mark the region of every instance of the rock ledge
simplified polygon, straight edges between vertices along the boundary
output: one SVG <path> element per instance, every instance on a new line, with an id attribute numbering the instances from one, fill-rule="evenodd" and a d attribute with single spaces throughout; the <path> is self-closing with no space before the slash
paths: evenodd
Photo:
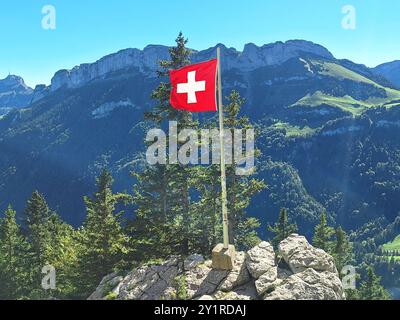
<path id="1" fill-rule="evenodd" d="M 210 260 L 206 260 L 200 255 L 191 255 L 183 262 L 177 257 L 172 257 L 162 264 L 143 266 L 132 271 L 125 276 L 114 273 L 107 276 L 103 279 L 96 290 L 88 299 L 93 300 L 105 300 L 109 299 L 128 300 L 162 300 L 187 299 L 210 300 L 341 300 L 346 298 L 332 257 L 322 250 L 315 248 L 303 237 L 296 234 L 292 234 L 280 243 L 276 254 L 270 244 L 264 241 L 247 252 L 237 252 L 235 266 L 231 272 L 212 269 Z"/>

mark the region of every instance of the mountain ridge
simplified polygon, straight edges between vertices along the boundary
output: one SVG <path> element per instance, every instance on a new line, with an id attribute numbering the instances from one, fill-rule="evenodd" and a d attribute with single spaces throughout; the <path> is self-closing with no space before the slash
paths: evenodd
<path id="1" fill-rule="evenodd" d="M 379 65 L 372 69 L 376 74 L 386 77 L 388 79 L 398 87 L 400 87 L 400 60 L 394 60 L 396 61 L 387 62 Z"/>
<path id="2" fill-rule="evenodd" d="M 383 64 L 374 68 L 369 68 L 364 65 L 358 64 L 346 59 L 337 60 L 329 50 L 321 45 L 308 40 L 294 39 L 283 42 L 279 41 L 258 46 L 253 43 L 245 43 L 242 52 L 233 47 L 227 48 L 222 42 L 205 50 L 192 50 L 192 61 L 196 62 L 210 59 L 216 56 L 216 47 L 222 47 L 222 65 L 224 72 L 237 69 L 244 73 L 261 67 L 279 65 L 293 58 L 308 55 L 322 58 L 327 60 L 338 61 L 349 69 L 359 73 L 387 87 L 395 87 L 400 81 L 397 77 L 397 73 L 391 70 L 393 65 L 396 61 Z M 127 68 L 136 68 L 149 77 L 157 77 L 158 61 L 168 59 L 168 51 L 169 47 L 164 45 L 150 44 L 142 49 L 132 48 L 123 49 L 100 58 L 94 62 L 77 65 L 70 69 L 63 69 L 56 71 L 52 78 L 50 86 L 38 85 L 33 89 L 26 86 L 21 77 L 15 76 L 26 87 L 27 93 L 14 93 L 15 98 L 20 102 L 15 104 L 1 97 L 1 82 L 6 80 L 0 80 L 0 111 L 3 107 L 3 114 L 16 107 L 21 108 L 25 107 L 49 94 L 63 87 L 70 88 L 77 88 L 91 81 L 104 78 L 111 73 L 120 71 Z"/>
<path id="3" fill-rule="evenodd" d="M 22 77 L 10 74 L 5 78 L 0 80 L 0 116 L 6 113 L 11 109 L 24 107 L 30 103 L 33 93 L 33 89 L 27 86 L 24 81 Z"/>
<path id="4" fill-rule="evenodd" d="M 257 141 L 264 156 L 259 164 L 262 168 L 260 175 L 274 184 L 255 201 L 255 214 L 265 223 L 264 211 L 277 213 L 283 205 L 296 212 L 296 219 L 302 228 L 315 223 L 319 212 L 325 208 L 337 213 L 342 219 L 363 205 L 365 196 L 357 193 L 373 190 L 376 199 L 364 213 L 369 218 L 376 211 L 392 219 L 400 205 L 392 193 L 386 193 L 392 200 L 392 208 L 377 211 L 376 203 L 383 202 L 380 190 L 382 184 L 373 185 L 374 180 L 350 179 L 345 174 L 339 179 L 340 169 L 347 165 L 348 157 L 352 155 L 351 161 L 358 161 L 354 144 L 347 150 L 341 140 L 348 136 L 364 147 L 361 160 L 380 149 L 366 148 L 372 143 L 367 140 L 376 141 L 377 146 L 381 145 L 380 135 L 390 129 L 383 147 L 388 153 L 387 159 L 368 163 L 376 174 L 392 188 L 396 183 L 397 175 L 391 179 L 385 178 L 386 170 L 397 172 L 396 166 L 382 166 L 381 162 L 395 163 L 397 143 L 392 136 L 397 134 L 400 116 L 396 111 L 400 101 L 400 91 L 387 87 L 364 66 L 347 61 L 333 59 L 326 51 L 324 57 L 298 50 L 300 42 L 293 41 L 297 45 L 286 51 L 286 61 L 272 64 L 256 54 L 257 60 L 252 59 L 254 69 L 238 69 L 239 62 L 250 57 L 234 49 L 222 48 L 226 63 L 234 62 L 223 70 L 224 95 L 236 89 L 246 101 L 241 111 L 262 131 Z M 37 85 L 30 108 L 12 111 L 0 119 L 0 146 L 4 152 L 0 157 L 0 209 L 12 202 L 19 212 L 33 190 L 38 189 L 48 197 L 49 203 L 73 224 L 78 225 L 84 216 L 82 196 L 91 192 L 94 178 L 102 167 L 107 166 L 115 177 L 117 190 L 129 190 L 134 182 L 128 172 L 140 166 L 146 128 L 143 123 L 143 114 L 152 107 L 151 93 L 163 79 L 155 77 L 157 51 L 168 56 L 168 47 L 149 45 L 147 59 L 136 50 L 139 63 L 144 63 L 141 68 L 131 64 L 130 49 L 122 50 L 120 63 L 113 64 L 114 56 L 104 58 L 104 64 L 85 64 L 71 72 L 65 81 L 73 80 L 71 87 L 61 85 L 56 89 Z M 346 183 L 353 183 L 353 192 L 347 201 L 356 201 L 355 206 L 333 207 L 321 192 L 323 186 L 330 195 L 346 192 Z M 212 58 L 215 47 L 195 53 L 193 61 Z M 336 157 L 325 157 L 329 150 L 318 145 L 328 143 L 338 149 Z M 360 221 L 366 222 L 361 213 L 347 227 L 356 226 Z M 370 118 L 379 125 L 370 126 L 368 121 L 356 120 Z M 248 53 L 252 50 L 263 52 L 260 48 L 247 45 Z M 330 164 L 330 168 L 315 159 L 323 159 Z M 332 167 L 339 171 L 330 178 Z M 321 179 L 313 179 L 315 172 L 319 172 Z M 278 51 L 285 47 L 282 43 L 277 43 Z M 371 172 L 361 172 L 366 178 Z M 282 188 L 282 176 L 287 180 Z M 380 133 L 371 136 L 370 130 Z M 371 186 L 366 191 L 361 185 Z M 68 194 L 56 192 L 59 188 Z M 312 151 L 315 155 L 305 158 Z M 380 113 L 380 108 L 389 109 Z M 80 72 L 84 75 L 80 80 Z"/>
<path id="5" fill-rule="evenodd" d="M 97 78 L 100 78 L 108 73 L 130 67 L 135 67 L 151 76 L 156 76 L 156 72 L 158 68 L 157 61 L 168 59 L 168 46 L 158 45 L 148 45 L 142 50 L 134 48 L 124 49 L 112 54 L 103 57 L 93 63 L 85 63 L 68 70 L 65 69 L 57 71 L 51 81 L 51 91 L 56 90 L 63 86 L 70 88 L 75 88 Z M 223 56 L 222 65 L 226 70 L 238 68 L 248 71 L 252 70 L 263 65 L 272 65 L 281 63 L 291 58 L 296 56 L 301 52 L 313 53 L 324 58 L 334 58 L 332 54 L 325 48 L 312 42 L 303 40 L 291 40 L 284 42 L 277 42 L 260 46 L 250 43 L 246 44 L 242 52 L 238 51 L 234 48 L 228 48 L 222 44 L 217 45 L 201 51 L 193 50 L 192 60 L 195 62 L 210 59 L 216 56 L 216 48 L 220 45 Z"/>

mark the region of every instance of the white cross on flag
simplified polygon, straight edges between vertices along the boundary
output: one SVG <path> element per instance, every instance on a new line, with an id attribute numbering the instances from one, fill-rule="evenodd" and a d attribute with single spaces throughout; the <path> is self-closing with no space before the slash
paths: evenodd
<path id="1" fill-rule="evenodd" d="M 211 111 L 215 112 L 217 110 L 216 103 L 216 86 L 217 64 L 217 58 L 209 61 L 199 63 L 187 66 L 178 70 L 170 70 L 170 79 L 172 87 L 170 98 L 170 104 L 176 109 L 186 110 L 192 112 L 204 112 Z"/>

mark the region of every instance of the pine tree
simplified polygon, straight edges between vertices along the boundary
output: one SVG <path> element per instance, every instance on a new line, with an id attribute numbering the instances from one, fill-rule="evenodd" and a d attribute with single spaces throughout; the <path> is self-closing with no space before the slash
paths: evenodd
<path id="1" fill-rule="evenodd" d="M 151 166 L 147 164 L 141 173 L 134 173 L 137 183 L 134 188 L 134 202 L 136 206 L 136 219 L 132 223 L 132 233 L 139 237 L 141 250 L 144 259 L 150 259 L 156 257 L 165 257 L 175 253 L 184 256 L 194 252 L 198 253 L 209 254 L 212 248 L 221 237 L 220 169 L 219 165 L 199 166 L 176 164 L 157 164 Z M 263 182 L 247 177 L 238 177 L 235 173 L 238 163 L 227 167 L 228 210 L 231 224 L 231 241 L 241 248 L 253 245 L 259 240 L 255 230 L 259 225 L 258 219 L 245 217 L 245 210 L 248 206 L 252 195 L 260 191 L 264 186 Z M 152 94 L 152 98 L 156 100 L 157 104 L 151 112 L 145 113 L 149 125 L 166 126 L 168 121 L 176 121 L 178 126 L 178 133 L 183 129 L 193 129 L 199 131 L 203 128 L 211 129 L 209 125 L 200 127 L 198 120 L 189 112 L 174 109 L 169 105 L 170 84 L 162 82 Z M 161 68 L 159 75 L 164 78 L 170 69 L 180 68 L 190 63 L 190 50 L 186 48 L 187 41 L 180 33 L 176 41 L 176 46 L 170 49 L 171 60 L 159 62 Z M 238 116 L 243 101 L 237 92 L 233 92 L 228 98 L 229 103 L 225 108 L 225 126 L 230 129 L 251 127 L 247 118 Z M 185 142 L 180 141 L 177 149 Z"/>
<path id="2" fill-rule="evenodd" d="M 269 231 L 273 233 L 275 235 L 274 236 L 271 242 L 276 248 L 280 242 L 288 237 L 291 233 L 296 233 L 298 229 L 296 224 L 294 223 L 290 223 L 287 212 L 286 208 L 282 208 L 280 211 L 278 221 L 272 226 L 268 227 Z"/>
<path id="3" fill-rule="evenodd" d="M 247 216 L 246 211 L 250 203 L 251 197 L 262 190 L 265 186 L 264 182 L 249 175 L 238 175 L 237 170 L 241 165 L 237 159 L 233 158 L 232 164 L 226 164 L 227 203 L 229 222 L 229 229 L 230 243 L 234 243 L 238 249 L 244 250 L 254 246 L 260 241 L 256 229 L 261 225 L 257 218 Z M 200 228 L 205 240 L 211 235 L 206 254 L 208 254 L 213 246 L 222 239 L 221 228 L 221 185 L 220 177 L 221 173 L 219 164 L 212 164 L 207 167 L 201 167 L 197 170 L 201 172 L 199 181 L 195 185 L 202 185 L 203 189 L 201 193 L 202 200 L 200 210 L 207 212 L 206 216 L 201 219 L 204 223 Z M 245 102 L 237 91 L 233 90 L 226 98 L 227 103 L 224 107 L 224 129 L 229 132 L 233 141 L 236 129 L 242 130 L 243 138 L 242 144 L 246 144 L 246 140 L 245 129 L 252 129 L 252 126 L 248 118 L 239 115 L 243 104 Z M 218 129 L 216 120 L 213 117 L 210 122 L 205 123 L 204 128 L 211 129 Z M 259 154 L 259 150 L 254 150 L 255 161 Z"/>
<path id="4" fill-rule="evenodd" d="M 124 232 L 119 220 L 124 211 L 116 212 L 116 206 L 121 203 L 127 204 L 132 199 L 129 195 L 121 193 L 113 194 L 112 189 L 113 179 L 110 173 L 105 169 L 97 179 L 97 189 L 92 198 L 88 197 L 83 198 L 86 204 L 87 216 L 80 234 L 82 245 L 80 256 L 81 262 L 79 266 L 79 276 L 81 279 L 81 289 L 82 294 L 89 294 L 98 284 L 100 280 L 114 269 L 120 267 L 124 267 L 125 260 L 129 252 L 129 238 Z"/>
<path id="5" fill-rule="evenodd" d="M 49 229 L 51 236 L 51 245 L 48 252 L 48 260 L 51 266 L 55 267 L 56 273 L 56 290 L 48 293 L 58 298 L 74 298 L 79 297 L 78 291 L 79 281 L 76 281 L 79 275 L 79 271 L 77 274 L 76 266 L 79 264 L 78 254 L 81 247 L 78 240 L 78 232 L 70 225 L 64 222 L 56 213 L 51 213 L 49 220 Z"/>
<path id="6" fill-rule="evenodd" d="M 191 193 L 199 188 L 198 181 L 199 170 L 194 166 L 179 164 L 158 164 L 150 166 L 146 164 L 144 170 L 139 173 L 134 173 L 137 183 L 134 188 L 134 202 L 137 207 L 135 220 L 132 224 L 132 233 L 139 237 L 141 250 L 144 259 L 156 257 L 163 257 L 173 254 L 186 255 L 201 248 L 199 228 L 199 222 L 203 220 L 198 211 L 196 203 L 191 199 Z M 183 129 L 193 129 L 198 130 L 198 121 L 194 119 L 192 113 L 172 108 L 169 103 L 171 87 L 169 83 L 162 82 L 152 94 L 152 98 L 158 102 L 153 110 L 145 114 L 149 126 L 167 126 L 169 121 L 176 121 L 178 133 Z M 161 78 L 168 74 L 170 69 L 177 69 L 189 64 L 191 51 L 186 48 L 187 41 L 180 32 L 177 38 L 175 47 L 169 48 L 170 60 L 160 62 L 160 69 L 159 74 Z M 177 142 L 179 147 L 185 142 Z"/>
<path id="7" fill-rule="evenodd" d="M 366 275 L 366 279 L 361 283 L 359 293 L 361 300 L 390 300 L 390 295 L 384 288 L 380 283 L 381 277 L 377 276 L 373 268 L 374 267 L 368 267 Z"/>
<path id="8" fill-rule="evenodd" d="M 328 253 L 332 253 L 332 241 L 331 239 L 335 232 L 334 228 L 328 226 L 327 221 L 327 217 L 326 212 L 323 212 L 320 217 L 320 221 L 319 223 L 315 228 L 313 239 L 313 245 L 318 248 L 322 249 Z"/>
<path id="9" fill-rule="evenodd" d="M 250 178 L 250 175 L 238 175 L 237 170 L 240 166 L 235 156 L 231 165 L 226 165 L 226 171 L 227 193 L 230 235 L 230 242 L 235 244 L 240 249 L 248 249 L 257 244 L 260 240 L 257 235 L 256 229 L 261 225 L 255 217 L 247 217 L 246 210 L 250 203 L 252 196 L 264 189 L 265 185 L 264 181 L 254 178 Z M 237 91 L 233 90 L 226 98 L 228 103 L 224 106 L 224 128 L 229 130 L 234 142 L 235 130 L 242 130 L 243 138 L 242 145 L 246 145 L 245 129 L 253 129 L 249 119 L 247 117 L 239 115 L 242 107 L 245 101 Z M 255 160 L 259 156 L 260 152 L 256 149 L 254 153 Z"/>
<path id="10" fill-rule="evenodd" d="M 49 222 L 50 220 L 51 212 L 43 195 L 37 191 L 33 191 L 31 198 L 28 200 L 25 212 L 25 224 L 27 229 L 26 232 L 27 239 L 30 245 L 30 249 L 31 255 L 30 262 L 32 270 L 32 288 L 31 292 L 34 297 L 41 297 L 42 292 L 40 284 L 41 284 L 42 274 L 40 270 L 49 263 L 49 251 L 51 247 L 51 241 L 52 241 Z"/>
<path id="11" fill-rule="evenodd" d="M 27 260 L 28 256 L 28 250 L 29 246 L 23 237 L 19 226 L 16 221 L 16 213 L 10 205 L 6 210 L 4 214 L 4 218 L 0 219 L 0 300 L 21 298 L 27 295 L 27 288 L 29 285 L 29 270 Z"/>
<path id="12" fill-rule="evenodd" d="M 353 251 L 352 246 L 345 231 L 339 226 L 335 231 L 336 235 L 336 243 L 333 255 L 335 259 L 336 266 L 339 271 L 347 264 L 352 260 L 353 256 Z"/>

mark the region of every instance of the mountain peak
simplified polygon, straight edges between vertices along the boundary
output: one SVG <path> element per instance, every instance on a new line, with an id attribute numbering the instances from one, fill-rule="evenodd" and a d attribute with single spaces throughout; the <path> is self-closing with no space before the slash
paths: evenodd
<path id="1" fill-rule="evenodd" d="M 291 40 L 284 42 L 277 42 L 261 46 L 249 43 L 244 46 L 243 52 L 238 51 L 234 48 L 229 48 L 221 43 L 202 51 L 193 50 L 192 61 L 196 62 L 204 60 L 208 60 L 216 57 L 216 51 L 217 47 L 221 47 L 222 59 L 222 66 L 225 70 L 238 69 L 245 71 L 253 70 L 259 67 L 280 64 L 292 58 L 299 56 L 303 53 L 311 54 L 329 59 L 334 59 L 333 55 L 324 47 L 309 41 L 301 40 Z M 78 87 L 94 79 L 106 76 L 106 74 L 129 67 L 135 67 L 148 75 L 155 76 L 158 68 L 158 60 L 165 60 L 169 58 L 169 46 L 151 44 L 143 48 L 143 50 L 135 49 L 125 49 L 115 53 L 106 56 L 91 64 L 84 64 L 77 66 L 70 70 L 61 70 L 56 73 L 52 80 L 51 90 L 56 90 L 61 87 L 65 86 L 71 88 Z"/>
<path id="2" fill-rule="evenodd" d="M 395 61 L 384 63 L 380 65 L 379 65 L 372 69 L 374 73 L 379 74 L 377 75 L 383 76 L 393 83 L 395 85 L 399 87 L 400 87 L 400 60 L 395 60 Z"/>
<path id="3" fill-rule="evenodd" d="M 5 78 L 1 80 L 0 81 L 0 87 L 7 87 L 9 88 L 17 86 L 22 86 L 27 88 L 24 81 L 22 77 L 15 75 L 10 74 Z"/>
<path id="4" fill-rule="evenodd" d="M 22 77 L 15 75 L 10 74 L 5 78 L 0 80 L 0 115 L 7 113 L 11 109 L 24 107 L 28 105 L 31 99 L 33 89 L 27 86 L 24 81 Z"/>
<path id="5" fill-rule="evenodd" d="M 278 64 L 288 60 L 291 58 L 298 56 L 302 53 L 307 53 L 329 59 L 333 59 L 334 57 L 327 49 L 322 46 L 309 41 L 303 40 L 289 40 L 285 42 L 278 41 L 273 43 L 267 44 L 260 47 L 252 43 L 246 44 L 243 51 L 243 56 L 246 56 L 253 60 L 259 58 L 261 58 L 265 63 L 269 65 Z"/>

